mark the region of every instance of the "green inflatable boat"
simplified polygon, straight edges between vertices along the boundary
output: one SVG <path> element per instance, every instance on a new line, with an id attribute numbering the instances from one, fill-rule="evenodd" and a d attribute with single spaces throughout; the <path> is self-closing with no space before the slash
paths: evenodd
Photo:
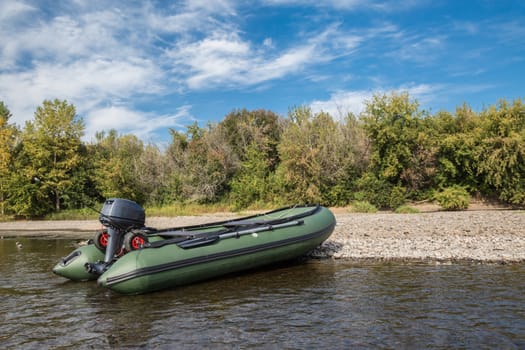
<path id="1" fill-rule="evenodd" d="M 199 225 L 158 230 L 145 227 L 145 214 L 143 208 L 135 202 L 119 198 L 106 199 L 99 218 L 104 227 L 88 245 L 80 247 L 59 261 L 53 269 L 53 273 L 75 281 L 98 280 L 99 285 L 121 293 L 130 294 L 144 293 L 187 284 L 227 274 L 300 257 L 316 247 L 329 237 L 336 224 L 335 218 L 331 211 L 324 207 L 316 205 L 291 206 L 265 213 L 232 220 Z"/>

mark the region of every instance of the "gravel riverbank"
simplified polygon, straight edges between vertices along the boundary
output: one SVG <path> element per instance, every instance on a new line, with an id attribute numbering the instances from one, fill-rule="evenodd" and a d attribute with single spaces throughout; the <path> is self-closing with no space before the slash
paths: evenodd
<path id="1" fill-rule="evenodd" d="M 321 247 L 314 251 L 314 255 L 329 256 L 336 258 L 359 259 L 428 261 L 454 262 L 458 261 L 513 263 L 518 262 L 525 262 L 525 211 L 492 210 L 488 211 L 439 212 L 413 214 L 351 214 L 337 215 L 337 226 L 332 236 Z"/>
<path id="2" fill-rule="evenodd" d="M 455 262 L 463 261 L 509 263 L 525 262 L 525 210 L 480 210 L 478 211 L 444 212 L 440 211 L 414 214 L 398 214 L 388 213 L 366 214 L 336 212 L 337 225 L 331 237 L 311 254 L 315 257 L 329 257 L 337 259 L 356 259 Z M 0 236 L 4 238 L 16 236 L 49 237 L 68 237 L 82 239 L 90 239 L 101 224 L 96 221 L 69 220 L 65 221 L 24 221 L 0 222 Z M 156 217 L 148 218 L 146 224 L 151 227 L 162 228 L 233 219 L 235 214 L 212 215 L 169 218 Z"/>

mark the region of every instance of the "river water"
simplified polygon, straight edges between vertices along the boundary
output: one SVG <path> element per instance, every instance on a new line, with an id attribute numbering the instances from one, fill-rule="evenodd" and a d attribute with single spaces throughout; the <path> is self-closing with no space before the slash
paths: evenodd
<path id="1" fill-rule="evenodd" d="M 123 296 L 98 287 L 95 282 L 69 282 L 52 274 L 51 270 L 55 263 L 74 248 L 75 240 L 18 238 L 22 245 L 21 249 L 16 248 L 15 239 L 0 239 L 0 348 L 5 349 L 206 349 L 367 349 L 448 349 L 452 348 L 525 349 L 525 265 L 475 265 L 463 264 L 447 265 L 367 262 L 353 263 L 329 260 L 296 262 L 222 278 L 171 290 L 136 296 Z"/>

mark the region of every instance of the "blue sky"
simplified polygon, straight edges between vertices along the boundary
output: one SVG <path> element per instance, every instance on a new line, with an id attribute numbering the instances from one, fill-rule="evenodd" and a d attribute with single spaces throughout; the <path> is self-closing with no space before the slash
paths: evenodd
<path id="1" fill-rule="evenodd" d="M 441 109 L 451 111 L 465 102 L 478 111 L 503 99 L 512 100 L 525 97 L 525 1 L 455 1 L 271 0 L 249 1 L 217 0 L 173 1 L 114 1 L 108 0 L 36 1 L 0 0 L 0 98 L 13 114 L 11 121 L 19 125 L 32 118 L 35 110 L 46 99 L 64 99 L 75 105 L 86 126 L 85 141 L 92 141 L 95 131 L 115 129 L 122 133 L 134 133 L 146 142 L 156 143 L 169 141 L 167 129 L 182 129 L 192 123 L 218 122 L 234 109 L 268 109 L 285 116 L 291 107 L 302 105 L 311 107 L 315 111 L 325 110 L 336 118 L 348 112 L 359 113 L 373 94 L 404 90 L 424 108 L 434 113 Z"/>

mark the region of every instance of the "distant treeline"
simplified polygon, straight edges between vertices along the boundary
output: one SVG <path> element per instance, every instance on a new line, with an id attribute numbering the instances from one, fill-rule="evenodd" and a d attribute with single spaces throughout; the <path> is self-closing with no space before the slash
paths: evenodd
<path id="1" fill-rule="evenodd" d="M 314 113 L 307 107 L 293 107 L 285 118 L 266 110 L 233 110 L 221 122 L 203 127 L 193 123 L 185 132 L 170 129 L 171 141 L 163 150 L 154 144 L 146 144 L 132 134 L 120 135 L 115 131 L 97 133 L 94 143 L 86 143 L 81 140 L 85 127 L 74 106 L 63 100 L 45 101 L 36 111 L 33 118 L 21 128 L 9 122 L 12 114 L 4 103 L 0 101 L 0 202 L 2 214 L 30 217 L 41 216 L 55 211 L 93 206 L 109 197 L 124 197 L 152 207 L 179 203 L 229 203 L 232 209 L 302 203 L 319 203 L 331 206 L 343 206 L 355 201 L 366 201 L 380 208 L 395 208 L 409 201 L 429 200 L 450 188 L 459 189 L 469 194 L 517 205 L 525 205 L 525 107 L 521 98 L 510 103 L 504 100 L 477 113 L 465 104 L 457 108 L 454 114 L 442 111 L 432 114 L 420 109 L 418 102 L 409 98 L 408 93 L 393 93 L 374 96 L 360 115 L 332 116 L 326 113 Z"/>

